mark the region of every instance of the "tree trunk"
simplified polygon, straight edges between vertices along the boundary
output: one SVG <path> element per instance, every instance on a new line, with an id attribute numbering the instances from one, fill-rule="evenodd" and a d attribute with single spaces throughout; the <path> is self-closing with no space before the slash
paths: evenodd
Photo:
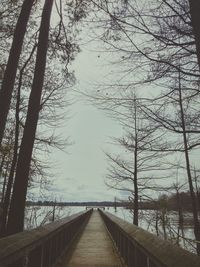
<path id="1" fill-rule="evenodd" d="M 19 127 L 20 121 L 19 117 L 20 107 L 21 91 L 22 79 L 23 71 L 24 70 L 20 71 L 20 75 L 17 93 L 16 107 L 15 114 L 15 138 L 13 156 L 10 172 L 9 174 L 7 186 L 5 196 L 3 203 L 3 207 L 2 220 L 1 224 L 0 235 L 1 237 L 6 235 L 6 230 L 7 220 L 9 208 L 11 197 L 11 193 L 14 179 L 14 175 L 16 166 L 18 153 L 19 133 Z M 24 66 L 23 70 L 25 68 Z"/>
<path id="2" fill-rule="evenodd" d="M 3 153 L 2 160 L 0 166 L 0 177 L 4 176 L 2 175 L 3 173 L 3 166 L 4 168 L 5 159 L 6 155 L 4 154 Z M 5 178 L 3 181 L 3 186 L 1 200 L 1 205 L 3 203 L 5 188 Z"/>
<path id="3" fill-rule="evenodd" d="M 27 116 L 23 134 L 22 141 L 19 153 L 17 166 L 15 180 L 13 188 L 13 192 L 9 214 L 8 220 L 7 231 L 7 235 L 13 234 L 18 232 L 23 231 L 24 223 L 24 216 L 26 197 L 29 175 L 29 171 L 31 162 L 31 158 L 33 149 L 37 124 L 39 116 L 41 96 L 43 85 L 45 71 L 47 51 L 48 47 L 48 40 L 50 21 L 53 0 L 46 0 L 44 5 L 41 22 L 36 60 L 36 63 L 32 88 L 30 95 Z"/>
<path id="4" fill-rule="evenodd" d="M 179 222 L 178 226 L 178 230 L 177 245 L 179 245 L 180 241 L 179 241 L 182 234 L 183 242 L 184 240 L 184 220 L 182 207 L 180 197 L 179 190 L 177 187 L 176 192 L 176 196 L 178 208 Z"/>
<path id="5" fill-rule="evenodd" d="M 5 236 L 6 234 L 7 220 L 9 209 L 11 198 L 11 194 L 14 178 L 18 155 L 19 137 L 19 132 L 20 120 L 19 116 L 20 112 L 21 89 L 24 71 L 25 70 L 27 65 L 32 57 L 34 52 L 36 48 L 36 44 L 32 50 L 29 57 L 28 58 L 24 64 L 20 71 L 18 86 L 17 91 L 17 95 L 15 113 L 15 137 L 13 153 L 13 157 L 10 171 L 7 184 L 5 197 L 3 203 L 3 210 L 1 223 L 0 236 Z"/>
<path id="6" fill-rule="evenodd" d="M 134 160 L 135 161 L 134 164 L 134 218 L 133 223 L 136 225 L 138 225 L 138 190 L 137 173 L 137 133 L 135 137 L 136 138 L 135 143 Z"/>
<path id="7" fill-rule="evenodd" d="M 7 181 L 9 171 L 9 167 L 10 163 L 8 158 L 7 161 L 5 165 L 5 169 L 6 169 L 4 176 L 3 182 L 2 195 L 1 203 L 3 203 L 5 198 L 5 194 Z"/>
<path id="8" fill-rule="evenodd" d="M 164 240 L 167 240 L 166 223 L 167 219 L 166 218 L 166 209 L 165 208 L 161 208 L 161 220 L 163 232 L 164 238 Z"/>
<path id="9" fill-rule="evenodd" d="M 198 211 L 200 211 L 200 191 L 199 190 L 197 177 L 196 170 L 194 170 L 194 176 L 196 191 L 196 195 L 197 201 Z"/>
<path id="10" fill-rule="evenodd" d="M 189 0 L 190 10 L 191 20 L 193 29 L 194 37 L 195 35 L 195 40 L 197 55 L 198 62 L 199 68 L 200 70 L 200 1 L 198 0 Z"/>
<path id="11" fill-rule="evenodd" d="M 156 235 L 159 236 L 159 226 L 158 228 L 159 216 L 158 207 L 156 207 L 156 222 L 155 223 Z"/>
<path id="12" fill-rule="evenodd" d="M 18 64 L 22 48 L 23 41 L 25 34 L 29 17 L 34 0 L 24 0 L 22 7 L 16 26 L 14 33 L 13 40 L 9 56 L 2 83 L 2 86 L 0 92 L 0 145 L 1 145 L 5 128 L 8 113 L 11 101 L 15 80 Z"/>
<path id="13" fill-rule="evenodd" d="M 134 112 L 135 134 L 134 155 L 134 213 L 133 224 L 138 225 L 138 141 L 137 126 L 138 128 L 137 121 L 137 102 L 135 98 L 134 105 Z"/>
<path id="14" fill-rule="evenodd" d="M 197 254 L 200 255 L 200 242 L 199 244 L 200 238 L 200 223 L 198 217 L 198 212 L 197 207 L 196 198 L 193 185 L 191 171 L 189 154 L 188 149 L 188 145 L 186 133 L 185 119 L 183 105 L 182 98 L 182 94 L 180 72 L 179 74 L 179 103 L 180 109 L 181 121 L 183 133 L 183 139 L 185 156 L 186 166 L 188 181 L 191 199 L 192 204 L 192 208 L 194 224 L 194 234 L 197 241 L 198 241 L 197 246 Z"/>

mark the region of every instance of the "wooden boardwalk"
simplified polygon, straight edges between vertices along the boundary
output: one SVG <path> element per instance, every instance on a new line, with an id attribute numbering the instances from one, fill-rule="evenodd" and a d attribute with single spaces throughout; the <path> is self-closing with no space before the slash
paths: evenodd
<path id="1" fill-rule="evenodd" d="M 84 267 L 119 267 L 123 266 L 110 238 L 103 221 L 98 211 L 93 211 L 93 212 L 80 238 L 76 244 L 74 244 L 70 258 L 62 260 L 64 261 L 57 266 L 59 267 L 79 267 L 77 266 Z"/>
<path id="2" fill-rule="evenodd" d="M 154 235 L 107 212 L 100 211 L 100 212 L 90 210 L 82 212 L 64 218 L 59 221 L 45 225 L 36 229 L 26 231 L 0 239 L 0 267 L 10 267 L 23 266 L 22 262 L 26 263 L 27 267 L 47 266 L 62 267 L 120 267 L 124 266 L 147 267 L 152 266 L 156 267 L 161 266 L 172 267 L 200 267 L 200 257 L 168 242 L 158 238 Z M 111 240 L 110 235 L 112 236 L 123 260 L 119 257 Z M 107 229 L 104 224 L 105 221 L 110 234 L 108 234 Z"/>

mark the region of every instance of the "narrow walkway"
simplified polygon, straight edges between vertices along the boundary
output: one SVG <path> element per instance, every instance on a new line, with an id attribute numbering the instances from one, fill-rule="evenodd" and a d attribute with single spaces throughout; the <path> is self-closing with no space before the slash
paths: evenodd
<path id="1" fill-rule="evenodd" d="M 109 235 L 108 234 L 106 228 L 102 219 L 98 211 L 93 211 L 90 219 L 84 231 L 77 244 L 74 245 L 73 251 L 71 257 L 67 263 L 62 263 L 61 266 L 64 267 L 110 267 L 110 266 L 115 267 L 121 267 L 122 265 L 119 257 L 117 254 Z"/>

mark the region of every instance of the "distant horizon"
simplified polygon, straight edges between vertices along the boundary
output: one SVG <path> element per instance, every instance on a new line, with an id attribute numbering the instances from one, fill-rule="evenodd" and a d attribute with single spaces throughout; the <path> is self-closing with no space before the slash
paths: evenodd
<path id="1" fill-rule="evenodd" d="M 51 201 L 47 200 L 38 200 L 34 201 L 30 200 L 25 201 L 28 203 L 40 203 L 38 202 L 43 203 L 65 203 L 69 204 L 78 203 L 82 204 L 83 203 L 125 203 L 126 201 L 126 200 L 119 200 L 113 201 L 109 200 L 97 201 L 99 200 L 95 201 L 94 200 L 90 201 L 55 201 L 49 200 Z M 127 201 L 128 202 L 128 199 Z"/>

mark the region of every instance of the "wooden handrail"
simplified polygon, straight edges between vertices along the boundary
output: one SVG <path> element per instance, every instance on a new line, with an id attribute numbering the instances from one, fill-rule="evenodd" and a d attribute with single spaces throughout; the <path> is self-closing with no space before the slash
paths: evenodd
<path id="1" fill-rule="evenodd" d="M 78 213 L 60 220 L 37 228 L 32 230 L 19 233 L 0 239 L 0 267 L 24 267 L 22 266 L 30 267 L 34 266 L 35 267 L 48 267 L 53 266 L 58 259 L 61 254 L 67 249 L 71 242 L 80 231 L 90 217 L 92 210 L 81 212 Z"/>
<path id="2" fill-rule="evenodd" d="M 200 267 L 200 257 L 166 241 L 161 239 L 154 235 L 144 230 L 113 215 L 107 212 L 100 211 L 100 212 L 110 234 L 112 238 L 115 243 L 118 250 L 126 265 L 132 267 L 132 266 L 137 267 Z"/>

